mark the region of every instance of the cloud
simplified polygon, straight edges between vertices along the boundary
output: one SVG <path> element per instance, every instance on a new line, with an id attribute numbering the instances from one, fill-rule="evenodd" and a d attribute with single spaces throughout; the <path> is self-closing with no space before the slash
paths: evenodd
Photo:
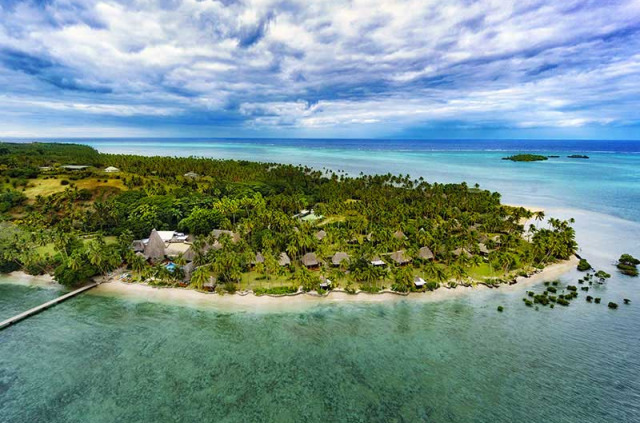
<path id="1" fill-rule="evenodd" d="M 0 112 L 16 117 L 1 127 L 7 133 L 21 133 L 37 118 L 52 128 L 78 119 L 97 128 L 114 127 L 164 131 L 198 127 L 202 134 L 215 135 L 233 128 L 236 135 L 263 133 L 280 135 L 353 133 L 383 136 L 415 132 L 411 128 L 492 129 L 571 128 L 640 127 L 640 4 L 635 0 L 553 2 L 548 0 L 510 2 L 490 0 L 441 2 L 433 0 L 359 0 L 320 2 L 297 0 L 246 0 L 241 2 L 206 0 L 84 0 L 10 1 L 0 5 L 0 94 L 9 100 L 0 105 Z"/>

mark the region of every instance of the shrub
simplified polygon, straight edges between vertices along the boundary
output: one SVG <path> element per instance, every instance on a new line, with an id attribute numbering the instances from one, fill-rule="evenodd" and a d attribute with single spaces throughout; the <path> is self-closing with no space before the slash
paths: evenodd
<path id="1" fill-rule="evenodd" d="M 233 294 L 237 291 L 237 287 L 235 283 L 231 282 L 228 282 L 223 285 L 224 289 L 224 291 L 228 293 Z"/>
<path id="2" fill-rule="evenodd" d="M 597 297 L 594 299 L 594 301 L 596 304 L 600 304 L 601 302 L 601 298 Z"/>
<path id="3" fill-rule="evenodd" d="M 565 299 L 563 298 L 558 298 L 557 303 L 558 304 L 565 306 L 567 306 L 571 303 Z"/>
<path id="4" fill-rule="evenodd" d="M 592 302 L 593 298 L 592 296 L 587 296 L 586 299 L 587 302 Z"/>
<path id="5" fill-rule="evenodd" d="M 554 287 L 549 287 L 548 286 L 547 291 L 551 293 L 556 293 L 557 291 L 558 290 Z"/>
<path id="6" fill-rule="evenodd" d="M 528 291 L 528 293 L 527 293 L 529 297 L 534 297 L 535 293 L 532 291 Z"/>
<path id="7" fill-rule="evenodd" d="M 66 186 L 67 184 L 68 186 L 70 182 L 68 180 L 64 179 L 65 180 L 61 180 L 61 185 Z"/>
<path id="8" fill-rule="evenodd" d="M 577 270 L 582 271 L 587 271 L 591 269 L 592 268 L 591 266 L 586 259 L 580 259 L 580 260 L 577 266 Z"/>
<path id="9" fill-rule="evenodd" d="M 589 287 L 588 287 L 584 286 L 586 287 L 581 287 L 581 290 L 584 291 L 588 291 L 589 289 Z"/>
<path id="10" fill-rule="evenodd" d="M 623 300 L 624 304 L 628 304 L 626 305 L 630 304 L 630 300 L 626 298 L 624 299 Z"/>
<path id="11" fill-rule="evenodd" d="M 572 285 L 568 285 L 570 286 L 567 286 L 567 290 L 571 291 L 575 291 L 573 292 L 577 291 L 577 287 Z"/>
<path id="12" fill-rule="evenodd" d="M 614 302 L 609 302 L 608 305 L 608 307 L 612 309 L 616 309 L 618 308 L 618 304 Z"/>
<path id="13" fill-rule="evenodd" d="M 533 304 L 530 300 L 526 299 L 525 298 L 525 302 L 524 300 L 526 306 L 531 307 L 532 307 Z"/>
<path id="14" fill-rule="evenodd" d="M 498 306 L 497 309 L 498 312 L 502 312 L 504 311 L 504 307 L 502 306 Z"/>

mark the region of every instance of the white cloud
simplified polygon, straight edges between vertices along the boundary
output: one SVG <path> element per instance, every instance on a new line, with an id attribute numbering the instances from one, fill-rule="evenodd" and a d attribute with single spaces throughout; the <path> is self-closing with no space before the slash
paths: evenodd
<path id="1" fill-rule="evenodd" d="M 566 127 L 592 125 L 633 124 L 640 122 L 640 8 L 636 0 L 623 0 L 604 3 L 487 0 L 442 2 L 434 0 L 367 0 L 312 2 L 300 0 L 251 0 L 231 2 L 189 0 L 160 2 L 148 0 L 116 1 L 60 0 L 40 6 L 28 1 L 0 7 L 0 85 L 0 92 L 12 99 L 10 104 L 0 105 L 0 110 L 53 110 L 58 113 L 127 118 L 139 116 L 182 117 L 188 123 L 189 115 L 201 125 L 214 116 L 244 126 L 319 128 L 364 125 L 439 125 L 526 127 Z"/>

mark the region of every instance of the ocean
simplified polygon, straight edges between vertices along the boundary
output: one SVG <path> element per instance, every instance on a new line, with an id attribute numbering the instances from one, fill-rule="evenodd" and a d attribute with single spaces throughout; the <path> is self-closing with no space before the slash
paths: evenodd
<path id="1" fill-rule="evenodd" d="M 195 156 L 290 163 L 357 173 L 397 173 L 423 177 L 430 182 L 465 182 L 500 192 L 504 203 L 543 207 L 549 217 L 574 218 L 581 256 L 614 276 L 603 285 L 594 286 L 589 294 L 603 298 L 603 305 L 586 303 L 583 294 L 568 307 L 529 309 L 521 303 L 526 290 L 542 290 L 541 286 L 478 291 L 435 302 L 400 301 L 387 304 L 321 304 L 301 310 L 239 311 L 209 307 L 186 307 L 85 294 L 0 332 L 0 421 L 183 422 L 333 421 L 340 422 L 640 422 L 640 279 L 618 275 L 613 264 L 622 252 L 640 256 L 640 141 L 417 141 L 380 140 L 74 139 L 104 152 L 152 155 Z M 0 278 L 0 319 L 57 295 L 55 290 L 15 284 Z M 501 160 L 504 156 L 522 152 L 561 156 L 544 162 L 518 163 Z M 579 272 L 569 272 L 560 279 L 575 285 Z M 621 304 L 617 311 L 606 308 L 608 300 Z M 587 154 L 588 160 L 566 158 L 571 154 Z M 623 297 L 631 300 L 631 305 L 622 305 Z M 496 311 L 498 304 L 505 307 L 503 314 Z"/>

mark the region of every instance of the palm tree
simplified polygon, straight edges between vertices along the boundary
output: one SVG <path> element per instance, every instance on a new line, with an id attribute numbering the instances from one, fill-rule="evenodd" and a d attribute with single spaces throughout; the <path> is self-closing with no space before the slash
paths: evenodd
<path id="1" fill-rule="evenodd" d="M 204 288 L 204 284 L 209 280 L 210 275 L 206 267 L 202 266 L 194 270 L 191 277 L 191 285 L 197 289 L 201 290 Z"/>

